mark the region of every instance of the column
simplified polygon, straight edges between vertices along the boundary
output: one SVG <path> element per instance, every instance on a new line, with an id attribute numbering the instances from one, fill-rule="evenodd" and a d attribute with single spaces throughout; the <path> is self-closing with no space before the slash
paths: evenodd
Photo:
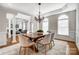
<path id="1" fill-rule="evenodd" d="M 28 21 L 26 21 L 25 24 L 25 30 L 27 30 L 27 25 Z"/>
<path id="2" fill-rule="evenodd" d="M 16 18 L 15 17 L 11 20 L 14 20 L 12 22 L 13 26 L 12 31 L 13 29 L 13 39 L 15 42 L 16 38 Z"/>
<path id="3" fill-rule="evenodd" d="M 9 31 L 8 35 L 10 35 L 7 37 L 11 38 L 11 19 L 9 19 L 9 25 L 8 23 L 9 27 L 8 29 Z"/>

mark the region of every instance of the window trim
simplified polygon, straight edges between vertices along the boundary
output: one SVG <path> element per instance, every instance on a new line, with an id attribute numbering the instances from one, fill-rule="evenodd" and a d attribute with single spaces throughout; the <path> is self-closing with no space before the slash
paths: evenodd
<path id="1" fill-rule="evenodd" d="M 67 35 L 69 35 L 69 20 L 68 19 L 70 18 L 66 15 L 64 16 L 67 16 L 62 19 L 59 18 L 63 16 L 64 15 L 60 15 L 58 18 L 58 29 L 59 27 L 59 22 L 63 20 L 68 20 L 68 33 Z M 57 32 L 59 35 L 60 33 L 59 32 L 59 28 Z M 64 35 L 66 34 L 62 34 L 60 35 Z"/>

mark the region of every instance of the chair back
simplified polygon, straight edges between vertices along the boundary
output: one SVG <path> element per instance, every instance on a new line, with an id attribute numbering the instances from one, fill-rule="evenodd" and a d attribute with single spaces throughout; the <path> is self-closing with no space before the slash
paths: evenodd
<path id="1" fill-rule="evenodd" d="M 23 46 L 29 44 L 31 41 L 30 42 L 29 38 L 22 36 L 22 34 L 17 35 L 19 36 L 19 40 L 20 46 Z"/>
<path id="2" fill-rule="evenodd" d="M 46 34 L 48 35 L 45 35 L 44 39 L 47 39 L 49 43 L 51 40 L 51 34 Z"/>
<path id="3" fill-rule="evenodd" d="M 51 41 L 53 41 L 54 35 L 54 33 L 51 33 Z"/>

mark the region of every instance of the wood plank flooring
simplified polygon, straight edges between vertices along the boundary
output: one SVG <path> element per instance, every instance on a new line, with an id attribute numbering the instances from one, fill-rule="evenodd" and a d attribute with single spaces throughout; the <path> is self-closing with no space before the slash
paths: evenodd
<path id="1" fill-rule="evenodd" d="M 67 53 L 65 54 L 70 55 L 79 55 L 79 52 L 75 42 L 71 41 L 64 40 L 60 39 L 56 39 L 54 40 L 58 40 L 62 42 L 63 45 L 65 41 L 67 44 L 67 52 L 66 50 Z"/>
<path id="2" fill-rule="evenodd" d="M 61 52 L 62 50 L 61 46 L 66 46 L 66 54 L 63 55 L 79 55 L 78 49 L 77 48 L 75 42 L 73 42 L 62 40 L 58 40 L 60 39 L 56 40 L 58 39 L 54 39 L 55 41 L 55 48 L 58 48 L 56 49 L 60 48 Z M 16 43 L 14 40 L 12 44 L 0 47 L 1 48 L 3 48 L 16 44 L 17 42 Z M 52 52 L 53 51 L 50 51 L 51 55 L 53 53 L 54 56 L 54 52 L 55 52 L 57 51 Z M 17 41 L 19 39 L 17 36 Z M 58 56 L 60 53 L 59 51 Z M 57 45 L 57 46 L 56 47 L 56 45 Z M 54 49 L 54 48 L 53 47 L 53 49 Z"/>

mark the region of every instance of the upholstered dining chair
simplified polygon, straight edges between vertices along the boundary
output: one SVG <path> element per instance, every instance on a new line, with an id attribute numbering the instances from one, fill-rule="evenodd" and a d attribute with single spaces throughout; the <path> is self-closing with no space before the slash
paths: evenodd
<path id="1" fill-rule="evenodd" d="M 26 48 L 27 50 L 28 55 L 29 53 L 29 48 L 32 47 L 33 47 L 34 53 L 35 51 L 35 46 L 34 48 L 35 44 L 35 43 L 30 40 L 28 40 L 30 39 L 23 36 L 21 34 L 17 35 L 19 36 L 19 41 L 20 47 L 19 54 L 21 54 L 21 50 L 23 47 L 24 51 L 23 49 L 24 55 L 26 54 Z"/>
<path id="2" fill-rule="evenodd" d="M 37 45 L 40 44 L 44 46 L 45 48 L 45 56 L 47 53 L 46 49 L 48 44 L 49 48 L 52 47 L 52 40 L 54 44 L 53 36 L 54 38 L 54 33 L 50 33 L 50 34 L 45 35 L 45 37 L 39 39 L 41 40 L 37 41 Z M 51 46 L 50 47 L 50 45 L 51 45 Z"/>
<path id="3" fill-rule="evenodd" d="M 56 33 L 50 33 L 51 37 L 50 43 L 52 43 L 50 47 L 51 48 L 55 45 L 54 40 L 54 34 Z"/>

